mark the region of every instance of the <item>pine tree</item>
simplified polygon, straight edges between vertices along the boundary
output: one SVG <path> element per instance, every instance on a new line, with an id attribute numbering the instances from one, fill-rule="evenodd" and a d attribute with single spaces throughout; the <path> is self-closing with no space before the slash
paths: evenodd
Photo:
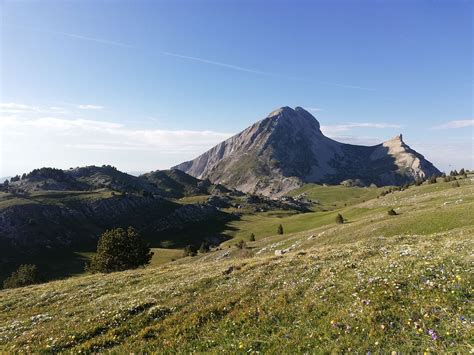
<path id="1" fill-rule="evenodd" d="M 344 219 L 342 215 L 340 214 L 339 213 L 336 217 L 336 223 L 338 224 L 342 224 L 344 223 Z"/>
<path id="2" fill-rule="evenodd" d="M 277 229 L 277 234 L 281 235 L 284 234 L 283 226 L 280 224 Z"/>
<path id="3" fill-rule="evenodd" d="M 249 240 L 251 241 L 255 241 L 256 240 L 255 237 L 254 233 L 251 233 Z"/>
<path id="4" fill-rule="evenodd" d="M 390 209 L 388 212 L 388 215 L 393 216 L 397 215 L 396 211 L 394 209 Z"/>
<path id="5" fill-rule="evenodd" d="M 126 230 L 119 228 L 105 231 L 100 237 L 97 248 L 97 253 L 92 257 L 91 261 L 86 270 L 90 272 L 103 272 L 107 273 L 111 272 L 137 268 L 149 264 L 153 254 L 148 245 L 139 235 L 134 228 L 130 227 Z"/>
<path id="6" fill-rule="evenodd" d="M 6 279 L 3 283 L 3 288 L 16 288 L 39 283 L 41 282 L 41 278 L 39 274 L 38 269 L 36 265 L 28 264 L 24 264 L 19 266 L 19 268 L 11 274 L 11 276 Z"/>

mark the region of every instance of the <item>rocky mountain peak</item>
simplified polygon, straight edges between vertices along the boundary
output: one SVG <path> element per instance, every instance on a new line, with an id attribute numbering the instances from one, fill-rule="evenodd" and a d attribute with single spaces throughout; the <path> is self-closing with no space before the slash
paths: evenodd
<path id="1" fill-rule="evenodd" d="M 438 170 L 420 154 L 413 150 L 404 142 L 401 134 L 381 144 L 374 146 L 360 146 L 341 143 L 324 136 L 320 129 L 320 124 L 313 115 L 301 107 L 292 108 L 285 106 L 272 111 L 266 118 L 257 122 L 240 133 L 219 144 L 195 159 L 174 167 L 191 175 L 243 191 L 275 196 L 280 195 L 307 182 L 337 184 L 348 179 L 359 179 L 366 184 L 387 185 L 402 184 L 420 177 L 441 174 Z"/>
<path id="2" fill-rule="evenodd" d="M 316 118 L 307 111 L 301 107 L 295 107 L 294 109 L 288 106 L 285 106 L 271 112 L 266 118 L 275 122 L 276 124 L 280 123 L 284 125 L 293 130 L 303 129 L 304 130 L 315 130 L 320 132 L 320 125 Z"/>

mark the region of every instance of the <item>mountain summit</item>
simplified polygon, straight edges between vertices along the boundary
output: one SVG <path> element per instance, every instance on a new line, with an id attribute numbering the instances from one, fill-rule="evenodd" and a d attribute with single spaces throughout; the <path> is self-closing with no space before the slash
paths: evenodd
<path id="1" fill-rule="evenodd" d="M 281 195 L 305 183 L 324 183 L 337 184 L 348 179 L 360 179 L 366 184 L 388 185 L 399 184 L 433 175 L 439 175 L 440 171 L 422 156 L 405 144 L 401 135 L 375 146 L 362 146 L 341 143 L 324 136 L 315 117 L 301 107 L 291 108 L 286 106 L 273 111 L 264 119 L 257 122 L 240 133 L 222 142 L 192 161 L 185 162 L 174 167 L 200 179 L 205 179 L 247 192 L 261 193 L 265 195 Z"/>

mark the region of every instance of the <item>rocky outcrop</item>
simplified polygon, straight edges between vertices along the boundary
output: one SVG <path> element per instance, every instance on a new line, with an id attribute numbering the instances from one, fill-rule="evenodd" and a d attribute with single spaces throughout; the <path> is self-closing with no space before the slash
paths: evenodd
<path id="1" fill-rule="evenodd" d="M 358 179 L 365 184 L 387 185 L 400 184 L 420 178 L 440 174 L 438 170 L 420 154 L 404 143 L 401 135 L 384 143 L 374 146 L 362 146 L 340 143 L 325 136 L 321 131 L 319 122 L 308 112 L 299 106 L 294 109 L 287 107 L 282 107 L 240 133 L 219 144 L 195 159 L 174 167 L 200 179 L 204 179 L 246 192 L 279 196 L 305 183 L 324 183 L 337 184 L 349 179 Z"/>
<path id="2" fill-rule="evenodd" d="M 43 204 L 35 203 L 14 205 L 0 210 L 0 238 L 15 247 L 32 249 L 45 247 L 49 248 L 70 246 L 76 243 L 83 245 L 91 241 L 96 241 L 98 236 L 104 229 L 121 226 L 126 227 L 130 225 L 138 227 L 145 225 L 172 212 L 176 209 L 176 205 L 159 198 L 131 196 L 118 197 L 78 201 L 73 204 Z"/>

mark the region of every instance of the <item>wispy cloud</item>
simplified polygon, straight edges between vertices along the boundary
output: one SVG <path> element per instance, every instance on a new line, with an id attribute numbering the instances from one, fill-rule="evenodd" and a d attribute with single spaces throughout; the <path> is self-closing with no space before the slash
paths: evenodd
<path id="1" fill-rule="evenodd" d="M 224 63 L 222 62 L 214 61 L 202 58 L 184 55 L 168 52 L 160 52 L 164 55 L 175 57 L 183 59 L 191 60 L 208 64 L 210 64 L 227 68 L 235 70 L 247 72 L 264 75 L 271 76 L 278 76 L 277 74 L 266 72 L 259 70 L 247 68 L 231 64 Z"/>
<path id="2" fill-rule="evenodd" d="M 27 113 L 32 112 L 39 112 L 41 111 L 38 107 L 22 104 L 10 102 L 3 102 L 5 103 L 0 103 L 0 113 L 7 114 Z"/>
<path id="3" fill-rule="evenodd" d="M 375 91 L 375 89 L 359 86 L 340 83 L 314 81 L 299 77 L 287 76 L 276 73 L 268 72 L 256 69 L 244 67 L 219 61 L 211 60 L 204 58 L 186 55 L 170 52 L 163 51 L 161 54 L 168 56 L 194 61 L 217 66 L 223 67 L 234 70 L 246 72 L 273 77 L 277 77 L 286 79 L 302 81 L 312 83 L 339 87 L 343 88 L 370 91 Z"/>
<path id="4" fill-rule="evenodd" d="M 344 83 L 340 83 L 321 81 L 314 81 L 299 77 L 288 76 L 256 69 L 244 67 L 237 65 L 208 59 L 204 58 L 186 55 L 166 51 L 162 51 L 161 54 L 164 55 L 203 63 L 227 68 L 229 69 L 261 75 L 301 81 L 322 85 L 333 86 L 348 89 L 353 89 L 367 91 L 375 91 L 375 89 L 366 87 Z M 80 40 L 89 41 L 107 45 L 129 48 L 135 48 L 135 46 L 121 42 L 102 39 L 100 38 L 81 35 L 80 34 L 42 29 L 33 27 L 25 26 L 1 25 L 4 27 L 18 28 L 19 29 L 62 36 Z"/>
<path id="5" fill-rule="evenodd" d="M 55 31 L 26 26 L 8 25 L 2 25 L 2 26 L 37 32 L 63 36 L 76 39 L 94 42 L 107 45 L 123 47 L 129 48 L 133 48 L 133 46 L 125 43 L 114 41 L 93 37 L 85 36 L 73 33 L 59 31 Z"/>
<path id="6" fill-rule="evenodd" d="M 383 139 L 375 137 L 363 136 L 352 136 L 342 135 L 340 136 L 329 136 L 333 139 L 339 142 L 355 145 L 360 145 L 371 146 L 379 144 L 383 142 Z"/>
<path id="7" fill-rule="evenodd" d="M 48 115 L 51 114 L 70 114 L 73 112 L 67 108 L 54 106 L 48 107 L 41 107 L 11 102 L 0 102 L 0 114 L 6 114 L 11 115 L 13 114 L 27 116 L 42 114 Z"/>
<path id="8" fill-rule="evenodd" d="M 305 107 L 306 110 L 310 112 L 320 112 L 324 110 L 322 108 L 314 107 Z"/>
<path id="9" fill-rule="evenodd" d="M 104 108 L 104 106 L 97 105 L 85 104 L 83 105 L 78 105 L 78 108 L 84 110 L 100 110 Z"/>
<path id="10" fill-rule="evenodd" d="M 0 155 L 4 158 L 0 167 L 0 175 L 10 175 L 28 171 L 34 168 L 44 166 L 67 167 L 95 164 L 113 164 L 125 170 L 134 170 L 147 171 L 159 168 L 168 168 L 181 162 L 193 158 L 222 141 L 230 137 L 233 133 L 218 132 L 206 130 L 199 131 L 187 130 L 165 130 L 161 129 L 133 128 L 121 123 L 101 120 L 91 120 L 80 118 L 65 118 L 54 116 L 42 116 L 42 112 L 37 112 L 34 116 L 22 114 L 0 114 L 0 128 L 2 143 Z"/>
<path id="11" fill-rule="evenodd" d="M 433 127 L 433 129 L 445 129 L 458 128 L 473 127 L 474 125 L 474 119 L 469 119 L 467 120 L 458 120 L 450 121 L 440 125 Z"/>
<path id="12" fill-rule="evenodd" d="M 362 123 L 352 123 L 333 125 L 322 125 L 321 128 L 322 131 L 329 136 L 333 137 L 335 133 L 345 132 L 355 128 L 372 128 L 376 129 L 395 128 L 402 128 L 402 125 L 383 123 L 369 123 L 366 122 Z"/>

